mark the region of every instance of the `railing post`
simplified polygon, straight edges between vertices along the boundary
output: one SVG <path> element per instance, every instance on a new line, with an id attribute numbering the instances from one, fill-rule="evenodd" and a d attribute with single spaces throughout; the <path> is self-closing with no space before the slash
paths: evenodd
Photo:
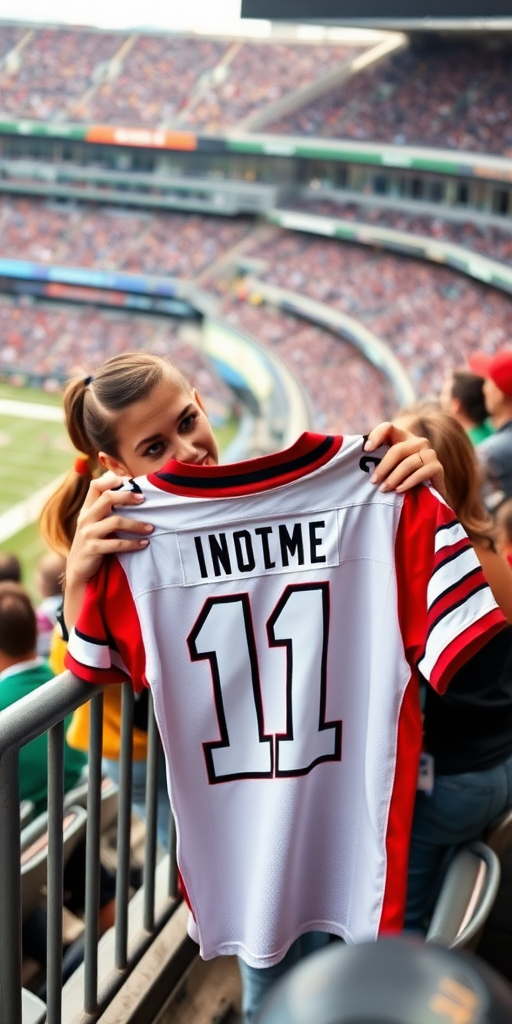
<path id="1" fill-rule="evenodd" d="M 122 695 L 121 747 L 120 758 L 120 785 L 118 819 L 118 864 L 116 882 L 115 962 L 117 970 L 124 971 L 127 965 L 128 915 L 130 856 L 130 839 L 132 804 L 132 762 L 134 697 L 132 687 L 127 683 L 123 686 Z"/>
<path id="2" fill-rule="evenodd" d="M 148 738 L 146 784 L 146 829 L 144 875 L 144 928 L 149 932 L 153 931 L 154 925 L 155 872 L 157 843 L 156 839 L 157 825 L 157 797 L 159 757 L 161 756 L 160 741 L 157 730 L 152 700 L 148 701 Z"/>
<path id="3" fill-rule="evenodd" d="M 11 1024 L 22 1024 L 22 1010 L 21 981 L 22 977 L 21 894 L 20 861 L 21 852 L 20 833 L 19 755 L 17 748 L 9 748 L 0 754 L 0 1009 L 2 1019 Z"/>
<path id="4" fill-rule="evenodd" d="M 64 722 L 62 721 L 49 730 L 48 737 L 48 856 L 47 879 L 47 1024 L 61 1024 L 62 953 L 63 861 L 63 812 L 64 790 Z"/>
<path id="5" fill-rule="evenodd" d="M 101 766 L 103 726 L 103 694 L 99 693 L 92 698 L 89 705 L 90 711 L 89 784 L 87 807 L 86 861 L 85 918 L 86 924 L 84 958 L 84 1010 L 92 1015 L 98 1010 L 98 957 L 99 923 L 100 859 L 101 789 L 102 770 Z"/>
<path id="6" fill-rule="evenodd" d="M 170 898 L 175 899 L 178 895 L 178 880 L 177 857 L 177 841 L 176 828 L 173 814 L 171 811 L 169 825 L 170 832 L 169 841 L 169 884 L 168 893 Z"/>

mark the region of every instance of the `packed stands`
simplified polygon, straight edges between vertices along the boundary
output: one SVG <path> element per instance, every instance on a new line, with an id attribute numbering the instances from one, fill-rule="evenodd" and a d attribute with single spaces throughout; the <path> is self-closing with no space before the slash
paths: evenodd
<path id="1" fill-rule="evenodd" d="M 8 61 L 0 65 L 0 113 L 44 120 L 68 120 L 120 125 L 155 127 L 180 125 L 207 132 L 224 130 L 285 95 L 323 77 L 361 49 L 350 45 L 229 40 L 194 36 L 92 31 L 84 29 L 35 28 L 2 26 L 0 30 L 0 60 L 9 53 Z"/>
<path id="2" fill-rule="evenodd" d="M 7 55 L 16 48 L 26 33 L 26 27 L 21 26 L 7 25 L 2 25 L 0 28 L 0 62 L 3 62 Z"/>
<path id="3" fill-rule="evenodd" d="M 316 430 L 328 433 L 360 433 L 368 430 L 391 415 L 394 409 L 391 387 L 377 370 L 358 354 L 351 345 L 327 331 L 265 305 L 255 306 L 229 295 L 224 301 L 221 314 L 230 324 L 252 335 L 276 351 L 296 377 L 310 400 Z"/>
<path id="4" fill-rule="evenodd" d="M 186 112 L 183 123 L 200 131 L 208 133 L 220 132 L 232 127 L 249 115 L 281 99 L 284 95 L 319 79 L 331 72 L 349 56 L 353 56 L 357 51 L 352 47 L 337 45 L 317 45 L 243 42 L 234 44 L 231 50 L 232 58 L 224 63 L 217 83 L 214 79 Z"/>
<path id="5" fill-rule="evenodd" d="M 117 207 L 49 203 L 45 201 L 0 197 L 0 256 L 48 263 L 57 262 L 101 269 L 121 269 L 152 274 L 192 278 L 242 239 L 251 230 L 252 222 L 244 218 L 234 220 L 197 215 L 125 210 Z"/>
<path id="6" fill-rule="evenodd" d="M 385 61 L 362 71 L 335 90 L 266 129 L 275 133 L 312 135 L 322 137 L 378 141 L 396 144 L 413 144 L 512 155 L 512 80 L 510 74 L 510 51 L 452 44 L 437 50 L 423 51 L 411 49 L 397 53 Z"/>
<path id="7" fill-rule="evenodd" d="M 93 370 L 111 356 L 133 349 L 139 349 L 170 357 L 175 361 L 207 400 L 226 402 L 224 389 L 206 360 L 195 347 L 179 338 L 173 325 L 168 319 L 144 317 L 139 315 L 105 312 L 89 307 L 52 307 L 34 303 L 30 300 L 13 301 L 0 294 L 0 372 L 36 370 L 40 374 L 61 382 L 79 371 Z"/>
<path id="8" fill-rule="evenodd" d="M 471 352 L 482 347 L 492 351 L 508 342 L 511 298 L 446 268 L 368 248 L 277 229 L 261 241 L 245 248 L 245 256 L 266 260 L 266 267 L 258 275 L 270 283 L 296 291 L 328 304 L 358 319 L 383 340 L 401 361 L 420 395 L 437 394 L 447 371 L 457 365 L 463 365 Z"/>
<path id="9" fill-rule="evenodd" d="M 78 101 L 101 75 L 106 63 L 112 59 L 121 42 L 117 34 L 72 29 L 42 28 L 32 32 L 25 30 L 26 42 L 18 49 L 17 58 L 2 68 L 0 75 L 0 112 L 44 120 L 55 118 L 73 118 Z"/>
<path id="10" fill-rule="evenodd" d="M 142 35 L 138 37 L 122 62 L 120 73 L 113 81 L 104 83 L 85 101 L 77 112 L 79 119 L 123 125 L 141 125 L 154 127 L 173 123 L 195 89 L 202 75 L 212 71 L 226 52 L 226 42 L 208 39 Z"/>
<path id="11" fill-rule="evenodd" d="M 310 202 L 297 200 L 288 205 L 287 208 L 312 214 L 391 228 L 399 231 L 421 235 L 440 240 L 454 243 L 504 262 L 510 262 L 512 255 L 512 231 L 502 230 L 494 225 L 473 223 L 469 221 L 452 221 L 439 216 L 434 217 L 374 206 L 351 204 L 340 204 L 327 200 L 315 200 Z"/>
<path id="12" fill-rule="evenodd" d="M 270 227 L 256 234 L 250 218 L 227 219 L 196 215 L 123 210 L 115 207 L 48 203 L 40 200 L 0 199 L 0 256 L 70 264 L 108 270 L 116 269 L 194 279 L 242 242 L 243 257 L 262 259 L 266 265 L 263 275 L 266 281 L 315 298 L 357 318 L 387 344 L 401 361 L 420 394 L 437 393 L 447 368 L 465 362 L 470 352 L 483 345 L 491 350 L 507 342 L 511 300 L 505 295 L 443 267 L 364 247 Z M 511 248 L 511 236 L 489 229 L 409 217 L 401 213 L 380 212 L 378 218 L 397 227 L 428 229 L 434 237 L 455 237 L 460 243 L 487 246 L 506 260 Z M 41 347 L 35 346 L 33 365 L 41 358 L 43 371 L 66 375 L 76 359 L 66 339 L 60 347 L 46 342 L 45 311 Z M 297 340 L 289 326 L 297 322 L 286 318 L 287 329 L 279 327 L 290 365 L 309 361 L 315 338 L 320 345 L 329 340 L 329 353 L 340 353 L 339 342 L 327 334 L 306 334 L 305 356 L 293 356 Z M 88 359 L 101 351 L 104 316 L 97 314 L 99 320 L 92 319 L 83 354 Z M 265 340 L 269 311 L 251 309 L 237 316 L 250 316 L 255 335 Z M 358 360 L 352 393 L 357 394 L 357 379 L 366 392 L 379 395 L 383 387 L 365 386 L 373 373 Z M 316 383 L 317 366 L 313 366 L 305 386 L 316 409 L 320 408 L 321 384 Z M 130 323 L 119 314 L 114 351 L 125 346 L 125 335 L 131 335 Z M 203 287 L 215 291 L 214 272 L 201 282 Z M 358 209 L 339 207 L 350 215 L 359 215 Z M 24 353 L 31 332 L 27 322 Z M 379 410 L 387 403 L 383 396 L 378 397 Z M 62 329 L 64 340 L 74 332 Z M 253 326 L 261 315 L 261 330 Z M 142 344 L 150 327 L 144 326 Z"/>

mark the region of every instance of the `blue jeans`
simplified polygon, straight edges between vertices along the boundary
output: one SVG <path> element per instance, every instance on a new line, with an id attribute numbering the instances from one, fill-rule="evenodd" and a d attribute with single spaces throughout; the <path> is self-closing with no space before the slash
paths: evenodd
<path id="1" fill-rule="evenodd" d="M 243 1020 L 244 1024 L 252 1024 L 253 1019 L 269 991 L 278 980 L 289 970 L 308 955 L 328 944 L 330 940 L 329 934 L 322 932 L 311 932 L 299 937 L 292 945 L 283 959 L 276 965 L 265 968 L 256 968 L 248 965 L 239 957 L 238 961 L 242 980 L 242 1000 Z"/>
<path id="2" fill-rule="evenodd" d="M 168 793 L 164 757 L 159 757 L 157 784 L 157 833 L 158 841 L 165 850 L 169 851 L 170 815 L 170 805 Z M 138 817 L 145 821 L 146 817 L 146 760 L 138 761 L 133 760 L 132 765 L 132 802 L 133 808 Z M 119 761 L 103 758 L 102 767 L 105 774 L 119 786 Z"/>
<path id="3" fill-rule="evenodd" d="M 430 796 L 420 791 L 416 796 L 409 864 L 408 887 L 405 926 L 407 930 L 424 931 L 434 908 L 446 869 L 459 846 L 479 838 L 492 823 L 512 806 L 512 755 L 505 762 L 491 769 L 454 775 L 439 775 L 435 777 L 434 791 Z"/>

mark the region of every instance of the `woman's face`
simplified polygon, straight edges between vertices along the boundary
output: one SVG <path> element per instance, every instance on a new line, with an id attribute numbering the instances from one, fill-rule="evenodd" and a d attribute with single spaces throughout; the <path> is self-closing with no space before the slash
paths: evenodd
<path id="1" fill-rule="evenodd" d="M 118 457 L 114 458 L 104 453 L 99 453 L 100 461 L 105 468 L 112 470 L 118 474 L 132 477 L 146 475 L 161 469 L 171 458 L 187 464 L 205 465 L 216 465 L 218 461 L 218 449 L 210 424 L 196 390 L 188 391 L 180 380 L 170 372 L 152 390 L 147 397 L 130 405 L 122 414 L 119 432 Z"/>

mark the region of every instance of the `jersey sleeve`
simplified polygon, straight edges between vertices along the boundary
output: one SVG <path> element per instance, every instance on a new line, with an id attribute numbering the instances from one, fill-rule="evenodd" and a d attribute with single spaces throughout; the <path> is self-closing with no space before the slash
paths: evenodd
<path id="1" fill-rule="evenodd" d="M 131 679 L 135 689 L 139 690 L 146 685 L 144 646 L 137 612 L 125 574 L 118 560 L 114 557 L 104 559 L 99 571 L 88 583 L 82 608 L 76 625 L 70 632 L 68 648 L 65 658 L 65 666 L 81 678 L 92 683 L 120 683 Z"/>
<path id="2" fill-rule="evenodd" d="M 470 540 L 453 512 L 432 488 L 422 485 L 405 495 L 396 541 L 396 557 L 399 615 L 405 650 L 408 659 L 438 692 L 443 693 L 455 672 L 498 631 L 506 624 L 486 581 Z"/>

